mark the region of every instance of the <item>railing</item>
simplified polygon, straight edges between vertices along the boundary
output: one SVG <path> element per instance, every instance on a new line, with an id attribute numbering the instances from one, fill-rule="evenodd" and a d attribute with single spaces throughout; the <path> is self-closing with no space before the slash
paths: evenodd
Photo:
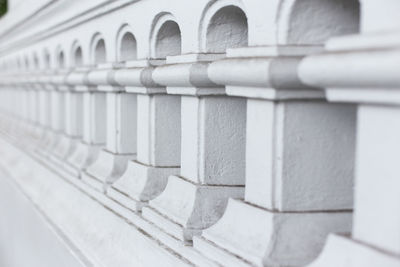
<path id="1" fill-rule="evenodd" d="M 316 260 L 331 233 L 325 250 L 313 266 L 369 266 L 364 257 L 375 260 L 382 266 L 398 266 L 398 245 L 390 233 L 397 233 L 398 213 L 381 211 L 382 205 L 397 207 L 396 170 L 393 158 L 397 144 L 397 126 L 398 45 L 395 31 L 379 35 L 361 33 L 353 36 L 332 38 L 324 48 L 323 43 L 330 37 L 357 32 L 359 9 L 358 1 L 317 1 L 303 5 L 306 1 L 282 1 L 270 13 L 273 23 L 260 10 L 260 5 L 273 9 L 273 4 L 247 1 L 200 1 L 191 4 L 201 7 L 188 18 L 188 3 L 176 0 L 170 3 L 174 16 L 166 8 L 153 6 L 157 1 L 132 2 L 101 14 L 98 18 L 53 35 L 49 45 L 56 52 L 53 56 L 45 49 L 42 56 L 37 52 L 46 47 L 46 39 L 35 41 L 32 57 L 27 57 L 31 50 L 14 51 L 4 57 L 0 82 L 2 137 L 19 149 L 7 148 L 2 165 L 19 166 L 14 159 L 20 157 L 26 164 L 25 171 L 34 170 L 32 182 L 23 179 L 18 171 L 12 177 L 37 203 L 91 263 L 107 265 L 125 261 L 153 265 L 161 258 L 166 265 L 281 266 L 304 266 Z M 118 237 L 111 248 L 100 241 L 119 229 L 127 236 L 125 242 Z M 303 18 L 311 4 L 317 11 L 314 18 L 318 26 Z M 53 201 L 70 216 L 63 217 L 44 203 Z M 61 196 L 50 195 L 38 200 L 34 197 L 58 188 L 63 192 Z M 97 225 L 89 240 L 82 237 L 92 224 Z M 368 223 L 374 214 L 381 215 L 385 222 Z M 133 23 L 125 23 L 121 16 L 131 13 Z M 383 186 L 376 179 L 382 172 L 387 185 Z M 74 220 L 86 211 L 88 221 Z M 67 46 L 59 44 L 61 36 L 68 38 Z M 267 32 L 276 34 L 276 40 L 265 38 Z M 139 15 L 146 11 L 156 15 L 150 18 Z M 127 257 L 131 253 L 141 259 L 136 262 Z M 101 34 L 95 23 L 103 23 L 104 30 Z M 369 201 L 368 191 L 374 192 L 374 202 Z M 384 190 L 391 200 L 383 200 Z M 385 224 L 390 231 L 378 229 Z M 82 207 L 76 211 L 78 198 Z M 357 242 L 378 247 L 373 249 Z M 376 88 L 384 90 L 384 94 L 376 92 Z M 384 160 L 374 154 L 377 150 Z"/>

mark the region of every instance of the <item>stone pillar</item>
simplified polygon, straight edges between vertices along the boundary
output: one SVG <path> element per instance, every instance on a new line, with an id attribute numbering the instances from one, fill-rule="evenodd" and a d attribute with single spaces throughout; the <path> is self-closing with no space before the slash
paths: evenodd
<path id="1" fill-rule="evenodd" d="M 42 131 L 39 125 L 39 118 L 40 114 L 39 109 L 39 92 L 38 88 L 50 90 L 54 87 L 51 84 L 51 79 L 53 72 L 49 70 L 41 74 L 40 81 L 40 87 L 36 88 L 29 85 L 29 72 L 24 72 L 22 76 L 17 78 L 19 83 L 21 79 L 23 86 L 28 92 L 28 119 L 30 122 L 29 132 L 32 137 L 35 141 L 33 141 L 33 146 L 44 144 L 47 142 L 43 142 L 43 139 L 48 141 L 45 137 L 49 135 Z"/>
<path id="2" fill-rule="evenodd" d="M 84 122 L 84 113 L 85 107 L 84 100 L 85 92 L 88 91 L 88 87 L 84 85 L 87 68 L 83 67 L 76 67 L 70 71 L 65 80 L 65 84 L 69 87 L 70 92 L 67 97 L 66 102 L 68 113 L 66 119 L 66 128 L 67 134 L 77 141 L 74 148 L 66 158 L 64 161 L 63 167 L 67 172 L 76 176 L 80 176 L 80 167 L 81 161 L 77 158 L 83 157 L 87 148 L 83 142 Z"/>
<path id="3" fill-rule="evenodd" d="M 56 89 L 50 92 L 51 114 L 51 128 L 54 133 L 58 136 L 56 141 L 55 142 L 52 147 L 49 148 L 49 153 L 53 154 L 57 153 L 57 148 L 62 138 L 64 128 L 65 116 L 65 93 Z"/>
<path id="4" fill-rule="evenodd" d="M 69 139 L 69 144 L 68 148 L 62 156 L 63 167 L 65 166 L 67 159 L 73 154 L 77 147 L 77 146 L 83 135 L 83 121 L 82 117 L 83 109 L 83 94 L 74 90 L 75 89 L 70 87 L 70 91 L 66 92 L 65 106 L 66 104 L 65 132 Z"/>
<path id="5" fill-rule="evenodd" d="M 322 92 L 301 84 L 297 76 L 297 67 L 303 55 L 312 52 L 313 47 L 297 47 L 297 53 L 286 54 L 286 47 L 259 47 L 234 50 L 228 50 L 228 58 L 211 64 L 208 74 L 215 83 L 226 84 L 227 95 L 247 97 L 246 146 L 246 180 L 244 200 L 230 199 L 224 215 L 216 224 L 205 230 L 201 236 L 194 239 L 194 247 L 221 264 L 234 265 L 242 265 L 248 262 L 256 266 L 302 266 L 316 257 L 322 248 L 326 237 L 331 232 L 340 232 L 349 233 L 351 229 L 351 220 L 353 175 L 355 112 L 354 107 L 347 105 L 335 105 L 326 103 Z"/>
<path id="6" fill-rule="evenodd" d="M 41 86 L 46 88 L 49 92 L 50 96 L 50 109 L 49 109 L 51 138 L 52 139 L 47 147 L 46 151 L 44 156 L 48 159 L 53 163 L 60 165 L 58 158 L 60 156 L 64 142 L 65 136 L 65 119 L 66 115 L 65 104 L 65 87 L 64 80 L 67 73 L 67 70 L 59 66 L 61 68 L 56 72 L 52 72 L 50 78 L 38 78 L 39 82 L 43 80 L 50 83 L 50 86 L 45 84 L 41 84 Z"/>
<path id="7" fill-rule="evenodd" d="M 39 119 L 39 124 L 42 129 L 42 137 L 40 142 L 35 149 L 39 156 L 47 160 L 53 156 L 54 150 L 60 140 L 63 124 L 62 126 L 63 118 L 65 113 L 63 109 L 64 107 L 63 99 L 58 92 L 59 89 L 56 82 L 58 76 L 65 72 L 61 69 L 56 71 L 49 70 L 41 71 L 41 73 L 36 76 L 34 81 L 37 92 L 37 97 L 40 99 L 38 103 L 36 97 L 36 108 Z"/>
<path id="8" fill-rule="evenodd" d="M 26 86 L 21 85 L 20 81 L 22 77 L 14 70 L 7 74 L 3 74 L 1 79 L 3 88 L 2 91 L 4 95 L 2 98 L 2 105 L 7 108 L 8 105 L 13 106 L 12 112 L 18 112 L 18 120 L 14 123 L 15 127 L 15 134 L 19 144 L 23 147 L 30 147 L 34 146 L 40 137 L 35 135 L 33 130 L 34 128 L 30 119 L 30 107 L 29 94 L 30 90 Z M 6 125 L 11 122 L 11 118 L 3 115 L 1 119 Z M 6 95 L 11 92 L 15 95 L 12 99 L 13 101 L 7 99 Z"/>
<path id="9" fill-rule="evenodd" d="M 66 96 L 66 108 L 67 112 L 66 119 L 66 134 L 73 138 L 82 138 L 83 128 L 82 117 L 83 99 L 83 94 L 75 91 L 69 91 Z"/>
<path id="10" fill-rule="evenodd" d="M 17 85 L 18 90 L 26 90 L 27 100 L 27 122 L 26 129 L 27 135 L 31 137 L 31 141 L 30 146 L 34 146 L 40 143 L 42 137 L 41 133 L 38 129 L 38 125 L 39 117 L 38 110 L 37 106 L 38 106 L 37 98 L 38 92 L 33 87 L 29 85 L 28 80 L 29 76 L 28 72 L 25 70 L 17 74 L 11 79 L 10 79 L 13 83 Z M 47 74 L 46 77 L 50 77 Z"/>
<path id="11" fill-rule="evenodd" d="M 58 122 L 60 125 L 60 135 L 58 142 L 54 148 L 53 155 L 51 158 L 59 167 L 63 167 L 65 164 L 65 162 L 75 149 L 77 144 L 76 133 L 71 133 L 68 124 L 71 128 L 71 123 L 75 123 L 75 121 L 71 121 L 71 116 L 77 116 L 75 115 L 78 111 L 82 112 L 82 106 L 77 106 L 77 104 L 83 105 L 77 102 L 82 102 L 82 94 L 73 92 L 74 88 L 67 85 L 67 80 L 70 70 L 65 70 L 60 72 L 55 76 L 54 81 L 58 90 L 58 96 L 60 99 L 61 103 L 58 104 L 59 114 L 58 118 Z M 77 136 L 81 136 L 81 132 L 80 134 Z"/>
<path id="12" fill-rule="evenodd" d="M 400 7 L 398 1 L 390 1 L 383 5 L 380 1 L 366 0 L 362 3 L 363 11 L 362 34 L 332 39 L 326 43 L 326 50 L 323 54 L 307 57 L 300 66 L 300 77 L 307 84 L 324 88 L 330 102 L 357 103 L 357 133 L 355 197 L 353 232 L 351 236 L 331 235 L 321 255 L 311 266 L 331 267 L 336 266 L 350 267 L 363 266 L 400 266 L 400 184 L 398 179 L 400 172 L 397 157 L 400 146 L 398 137 L 400 133 L 399 122 L 400 108 L 399 95 L 400 81 L 398 73 L 400 54 L 400 47 L 397 41 L 399 34 L 398 30 L 392 30 L 400 25 L 396 14 Z"/>
<path id="13" fill-rule="evenodd" d="M 51 121 L 53 111 L 52 108 L 52 91 L 55 87 L 46 87 L 46 88 L 36 85 L 36 100 L 37 104 L 36 108 L 38 113 L 38 123 L 40 127 L 40 131 L 42 132 L 42 139 L 38 146 L 37 145 L 36 152 L 42 157 L 47 157 L 57 141 L 57 135 L 52 126 L 52 119 Z"/>
<path id="14" fill-rule="evenodd" d="M 36 96 L 36 95 L 35 91 L 29 88 L 25 88 L 25 89 L 27 93 L 27 119 L 32 127 L 36 124 L 37 112 L 35 107 L 37 103 L 35 100 Z M 33 128 L 32 129 L 33 131 Z"/>
<path id="15" fill-rule="evenodd" d="M 43 130 L 40 125 L 40 108 L 39 110 L 40 104 L 40 91 L 33 88 L 28 84 L 24 85 L 28 87 L 31 91 L 32 111 L 31 117 L 33 126 L 32 130 L 34 135 L 38 136 L 39 140 L 38 144 L 41 144 L 43 141 L 44 134 Z"/>
<path id="16" fill-rule="evenodd" d="M 82 93 L 83 101 L 83 114 L 81 114 L 83 121 L 83 126 L 82 141 L 78 145 L 75 151 L 71 154 L 67 160 L 69 164 L 67 168 L 71 173 L 80 177 L 82 172 L 96 160 L 101 149 L 106 144 L 106 102 L 105 93 L 94 90 L 94 86 L 90 84 L 87 77 L 90 70 L 88 67 L 79 67 L 67 77 L 67 83 L 75 88 L 75 90 Z"/>
<path id="17" fill-rule="evenodd" d="M 140 60 L 128 62 L 128 69 L 117 71 L 115 75 L 116 82 L 124 86 L 127 93 L 137 95 L 137 156 L 136 160 L 129 161 L 127 169 L 123 176 L 118 180 L 108 189 L 107 194 L 116 201 L 128 208 L 134 211 L 138 211 L 152 199 L 159 195 L 165 188 L 168 176 L 179 172 L 180 160 L 180 97 L 166 94 L 166 89 L 153 81 L 152 74 L 155 65 L 159 64 L 163 61 L 150 60 L 152 61 Z"/>
<path id="18" fill-rule="evenodd" d="M 105 148 L 101 150 L 99 156 L 93 164 L 88 168 L 83 176 L 84 180 L 99 190 L 105 191 L 108 186 L 121 177 L 126 169 L 128 161 L 136 158 L 136 142 L 137 98 L 135 94 L 129 94 L 125 92 L 123 87 L 119 86 L 114 79 L 114 74 L 117 68 L 123 65 L 103 64 L 96 70 L 90 72 L 88 77 L 90 83 L 99 85 L 96 87 L 106 94 L 106 102 L 107 110 L 105 119 L 107 123 L 106 140 Z"/>
<path id="19" fill-rule="evenodd" d="M 179 175 L 170 176 L 165 190 L 156 198 L 149 202 L 149 207 L 143 208 L 142 215 L 168 233 L 185 242 L 190 242 L 193 235 L 198 234 L 205 228 L 216 222 L 222 214 L 227 202 L 228 197 L 239 197 L 243 196 L 244 172 L 245 109 L 246 104 L 244 99 L 228 97 L 224 95 L 224 89 L 211 82 L 206 75 L 209 61 L 219 55 L 191 55 L 167 57 L 167 65 L 157 68 L 153 74 L 155 81 L 166 86 L 169 94 L 181 95 L 181 132 L 182 136 L 181 145 L 181 170 Z"/>

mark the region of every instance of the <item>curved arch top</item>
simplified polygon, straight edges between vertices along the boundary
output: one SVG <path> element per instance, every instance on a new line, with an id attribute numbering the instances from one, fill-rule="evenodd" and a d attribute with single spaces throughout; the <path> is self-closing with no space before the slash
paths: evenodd
<path id="1" fill-rule="evenodd" d="M 137 59 L 137 41 L 134 33 L 132 27 L 128 24 L 123 24 L 118 31 L 117 35 L 116 44 L 116 51 L 117 55 L 116 57 L 118 61 L 124 61 L 133 60 Z"/>
<path id="2" fill-rule="evenodd" d="M 204 10 L 200 23 L 199 36 L 200 44 L 199 44 L 201 52 L 216 52 L 218 53 L 225 52 L 226 48 L 230 48 L 244 46 L 248 45 L 248 22 L 245 7 L 241 0 L 219 0 L 215 1 L 211 1 Z M 231 38 L 223 38 L 227 34 Z"/>
<path id="3" fill-rule="evenodd" d="M 31 66 L 30 61 L 28 55 L 25 55 L 24 58 L 23 62 L 24 60 L 24 67 L 26 70 L 30 69 L 30 64 Z"/>
<path id="4" fill-rule="evenodd" d="M 82 66 L 83 64 L 83 54 L 82 47 L 78 41 L 76 40 L 72 43 L 70 51 L 70 61 L 72 66 L 77 67 Z"/>
<path id="5" fill-rule="evenodd" d="M 65 67 L 65 53 L 63 48 L 59 45 L 56 49 L 55 51 L 54 64 L 56 67 L 63 68 Z"/>
<path id="6" fill-rule="evenodd" d="M 358 0 L 287 0 L 282 2 L 278 11 L 277 32 L 277 39 L 279 44 L 293 44 L 318 45 L 322 44 L 331 37 L 359 32 L 360 8 Z"/>
<path id="7" fill-rule="evenodd" d="M 40 67 L 38 54 L 35 52 L 34 52 L 32 56 L 33 63 L 32 66 L 34 69 L 38 69 Z"/>
<path id="8" fill-rule="evenodd" d="M 150 54 L 152 58 L 165 58 L 166 56 L 177 55 L 181 53 L 181 42 L 182 44 L 181 36 L 181 32 L 179 24 L 174 16 L 170 13 L 160 13 L 154 18 L 150 38 Z"/>
<path id="9" fill-rule="evenodd" d="M 51 65 L 51 58 L 49 50 L 46 48 L 44 48 L 43 51 L 43 64 L 45 69 L 49 69 Z"/>
<path id="10" fill-rule="evenodd" d="M 95 33 L 91 40 L 90 45 L 90 50 L 89 48 L 90 54 L 90 62 L 93 64 L 105 63 L 107 61 L 107 57 L 105 40 L 102 35 L 103 34 L 98 33 Z"/>

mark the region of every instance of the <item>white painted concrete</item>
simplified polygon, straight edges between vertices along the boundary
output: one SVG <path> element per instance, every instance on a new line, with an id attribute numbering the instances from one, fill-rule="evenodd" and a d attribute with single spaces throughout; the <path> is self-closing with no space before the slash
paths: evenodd
<path id="1" fill-rule="evenodd" d="M 345 267 L 400 266 L 398 164 L 399 46 L 397 13 L 399 9 L 398 1 L 356 0 L 199 0 L 195 1 L 125 0 L 110 1 L 100 0 L 29 1 L 29 11 L 14 1 L 8 15 L 0 21 L 0 165 L 3 173 L 0 212 L 8 218 L 0 223 L 0 264 L 15 266 L 55 266 L 58 259 L 67 266 L 168 266 L 326 266 Z M 29 226 L 18 232 L 21 222 Z"/>
<path id="2" fill-rule="evenodd" d="M 322 55 L 308 57 L 300 66 L 300 75 L 303 81 L 314 86 L 326 87 L 327 96 L 330 101 L 337 102 L 355 103 L 357 107 L 357 136 L 354 220 L 352 235 L 347 238 L 335 235 L 331 236 L 323 252 L 319 258 L 312 266 L 400 266 L 398 231 L 399 214 L 393 211 L 399 203 L 398 199 L 397 184 L 398 168 L 395 162 L 398 144 L 397 136 L 398 126 L 397 122 L 398 106 L 398 85 L 396 81 L 397 74 L 395 70 L 397 47 L 396 43 L 397 31 L 392 29 L 398 23 L 392 13 L 398 6 L 398 2 L 389 2 L 383 7 L 376 1 L 362 1 L 363 7 L 362 33 L 353 36 L 333 39 L 327 43 L 327 49 Z M 342 67 L 346 65 L 347 70 L 343 71 Z M 378 34 L 379 30 L 385 34 Z M 326 66 L 325 70 L 319 67 Z M 371 55 L 368 51 L 374 51 Z"/>

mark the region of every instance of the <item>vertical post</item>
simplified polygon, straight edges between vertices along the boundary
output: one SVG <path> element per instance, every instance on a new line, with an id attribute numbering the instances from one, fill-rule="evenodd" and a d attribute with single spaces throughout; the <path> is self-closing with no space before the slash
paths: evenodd
<path id="1" fill-rule="evenodd" d="M 83 171 L 96 160 L 102 146 L 104 146 L 106 141 L 106 101 L 105 94 L 101 92 L 92 91 L 85 81 L 88 71 L 86 68 L 76 70 L 76 72 L 69 77 L 69 82 L 75 86 L 76 90 L 82 92 L 82 101 L 83 105 L 82 114 L 83 125 L 82 134 L 82 142 L 79 143 L 77 148 L 73 154 L 67 160 L 72 169 L 69 170 L 80 177 L 82 171 Z"/>
<path id="2" fill-rule="evenodd" d="M 225 96 L 223 89 L 210 81 L 206 75 L 211 55 L 190 55 L 196 61 L 180 64 L 181 56 L 168 57 L 166 66 L 157 68 L 153 75 L 156 82 L 167 86 L 167 91 L 171 94 L 175 94 L 181 96 L 181 168 L 180 175 L 170 176 L 165 190 L 156 198 L 149 202 L 149 207 L 143 208 L 143 216 L 150 220 L 168 233 L 185 242 L 190 242 L 193 236 L 200 233 L 205 228 L 216 222 L 222 214 L 229 197 L 239 198 L 243 196 L 244 188 L 244 164 L 246 103 L 244 99 Z M 178 73 L 188 74 L 181 77 L 172 75 Z"/>
<path id="3" fill-rule="evenodd" d="M 180 164 L 180 97 L 165 94 L 166 90 L 151 79 L 144 82 L 133 77 L 152 77 L 153 67 L 149 62 L 144 62 L 139 61 L 131 62 L 131 68 L 117 72 L 115 78 L 118 83 L 125 86 L 126 91 L 137 96 L 137 156 L 136 160 L 129 161 L 127 169 L 121 178 L 119 179 L 108 189 L 107 194 L 113 199 L 134 211 L 139 211 L 152 199 L 159 195 L 165 188 L 167 181 L 169 175 L 178 173 Z"/>
<path id="4" fill-rule="evenodd" d="M 400 266 L 400 244 L 399 240 L 400 232 L 400 212 L 400 190 L 398 178 L 400 171 L 397 161 L 397 155 L 400 148 L 398 137 L 400 133 L 399 122 L 400 109 L 399 94 L 400 83 L 397 73 L 393 70 L 397 69 L 399 57 L 399 45 L 387 41 L 398 36 L 398 31 L 391 28 L 400 25 L 394 11 L 399 9 L 399 3 L 395 0 L 382 5 L 379 1 L 369 0 L 364 0 L 362 4 L 363 10 L 362 33 L 351 37 L 337 38 L 327 43 L 329 50 L 317 56 L 307 57 L 300 66 L 300 77 L 307 84 L 324 88 L 330 102 L 353 103 L 357 104 L 357 133 L 355 198 L 353 231 L 351 236 L 331 235 L 327 242 L 324 250 L 319 257 L 311 266 L 322 266 L 326 267 L 337 266 L 351 267 L 356 266 Z"/>
<path id="5" fill-rule="evenodd" d="M 244 260 L 258 266 L 265 265 L 305 265 L 317 256 L 329 232 L 350 232 L 351 226 L 354 144 L 354 128 L 355 110 L 353 106 L 327 104 L 324 100 L 321 92 L 312 88 L 307 88 L 298 81 L 296 71 L 301 55 L 276 55 L 265 53 L 265 57 L 261 57 L 256 54 L 251 58 L 252 48 L 241 49 L 243 59 L 232 49 L 233 58 L 228 52 L 228 58 L 211 64 L 208 72 L 214 83 L 225 84 L 228 95 L 247 97 L 246 136 L 246 174 L 245 194 L 244 201 L 231 198 L 221 219 L 214 225 L 203 231 L 203 236 L 194 238 L 194 247 L 206 254 L 208 250 L 216 251 L 214 259 L 220 263 L 243 264 Z M 279 66 L 286 66 L 276 73 L 272 71 Z"/>
<path id="6" fill-rule="evenodd" d="M 98 85 L 98 89 L 105 93 L 106 101 L 106 138 L 105 147 L 101 150 L 99 155 L 95 162 L 87 168 L 83 176 L 83 179 L 99 190 L 105 191 L 107 187 L 121 177 L 126 169 L 128 161 L 136 157 L 136 141 L 137 99 L 136 95 L 125 93 L 122 87 L 116 85 L 113 77 L 117 67 L 110 64 L 104 64 L 90 73 L 88 77 L 90 82 Z"/>

